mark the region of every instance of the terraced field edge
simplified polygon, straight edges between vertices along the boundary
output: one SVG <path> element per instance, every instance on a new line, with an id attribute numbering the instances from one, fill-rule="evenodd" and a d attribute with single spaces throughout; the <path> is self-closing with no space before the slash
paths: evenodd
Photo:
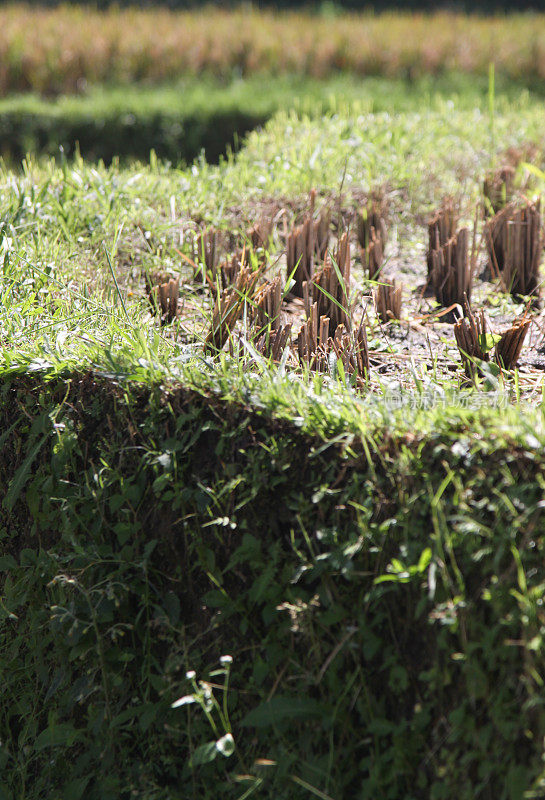
<path id="1" fill-rule="evenodd" d="M 395 434 L 370 428 L 367 440 L 346 434 L 331 441 L 305 433 L 291 421 L 182 387 L 143 386 L 75 372 L 53 377 L 4 374 L 0 384 L 1 595 L 0 664 L 4 685 L 0 707 L 0 797 L 240 798 L 250 788 L 256 797 L 297 798 L 321 791 L 321 797 L 506 798 L 539 797 L 542 790 L 544 715 L 543 574 L 545 454 L 535 437 L 504 433 L 475 416 L 471 430 L 455 424 L 435 435 Z M 234 657 L 226 687 L 226 666 L 225 654 Z"/>

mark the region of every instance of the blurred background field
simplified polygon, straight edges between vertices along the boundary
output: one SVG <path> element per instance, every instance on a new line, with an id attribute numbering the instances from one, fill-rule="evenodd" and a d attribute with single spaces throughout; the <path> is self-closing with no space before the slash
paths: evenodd
<path id="1" fill-rule="evenodd" d="M 34 91 L 45 95 L 83 91 L 88 84 L 164 83 L 184 76 L 210 74 L 226 81 L 239 76 L 293 74 L 324 78 L 343 71 L 364 77 L 381 75 L 413 79 L 428 74 L 436 76 L 454 69 L 472 75 L 486 75 L 489 63 L 494 60 L 498 72 L 519 81 L 545 78 L 545 17 L 530 14 L 488 18 L 451 13 L 404 13 L 315 15 L 299 12 L 275 13 L 244 8 L 227 12 L 213 7 L 188 11 L 117 9 L 98 12 L 88 8 L 64 6 L 50 10 L 23 6 L 7 6 L 0 10 L 0 92 Z"/>
<path id="2" fill-rule="evenodd" d="M 0 153 L 8 163 L 17 163 L 28 153 L 72 156 L 77 149 L 89 160 L 148 159 L 151 151 L 175 164 L 189 163 L 203 151 L 209 161 L 216 161 L 230 148 L 238 146 L 244 135 L 282 109 L 315 115 L 348 107 L 365 112 L 424 109 L 440 100 L 452 99 L 458 106 L 486 105 L 488 65 L 495 63 L 497 94 L 511 101 L 528 92 L 538 100 L 544 95 L 545 59 L 545 15 L 525 13 L 487 17 L 442 11 L 355 13 L 325 3 L 317 11 L 259 10 L 250 6 L 224 10 L 213 6 L 174 11 L 163 7 L 98 9 L 86 6 L 63 5 L 52 8 L 22 4 L 0 8 Z"/>

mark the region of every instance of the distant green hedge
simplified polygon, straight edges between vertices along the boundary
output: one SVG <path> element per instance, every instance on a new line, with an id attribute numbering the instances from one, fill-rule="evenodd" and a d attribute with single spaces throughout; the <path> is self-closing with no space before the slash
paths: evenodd
<path id="1" fill-rule="evenodd" d="M 239 798 L 253 788 L 253 797 L 298 800 L 305 797 L 410 800 L 512 800 L 543 796 L 545 642 L 544 638 L 545 452 L 533 435 L 508 436 L 474 416 L 470 430 L 453 419 L 438 434 L 394 436 L 370 429 L 367 443 L 347 434 L 328 442 L 305 435 L 298 426 L 217 397 L 179 388 L 146 387 L 87 374 L 4 374 L 0 381 L 0 675 L 0 799 Z M 211 695 L 228 716 L 237 750 L 230 758 L 225 725 L 213 730 L 197 702 L 170 709 L 172 701 L 191 692 L 187 670 L 208 681 L 199 698 L 217 724 L 219 717 Z M 226 653 L 235 657 L 224 699 L 225 666 L 208 678 Z M 206 763 L 189 767 L 189 756 Z"/>
<path id="2" fill-rule="evenodd" d="M 161 158 L 176 164 L 183 162 L 190 163 L 204 150 L 207 160 L 213 163 L 248 132 L 266 121 L 267 115 L 236 108 L 206 112 L 180 112 L 168 110 L 150 113 L 121 109 L 96 114 L 84 109 L 64 114 L 13 108 L 0 112 L 0 153 L 7 161 L 19 161 L 29 153 L 58 156 L 61 148 L 67 156 L 73 155 L 78 147 L 82 155 L 89 160 L 100 160 L 110 163 L 114 158 L 148 160 L 152 149 Z"/>

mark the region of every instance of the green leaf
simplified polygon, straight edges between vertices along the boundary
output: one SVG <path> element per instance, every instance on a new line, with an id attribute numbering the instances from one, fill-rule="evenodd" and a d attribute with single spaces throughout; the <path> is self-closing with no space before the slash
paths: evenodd
<path id="1" fill-rule="evenodd" d="M 485 333 L 478 336 L 479 345 L 482 351 L 487 352 L 491 351 L 494 347 L 500 340 L 501 336 L 497 334 Z"/>
<path id="2" fill-rule="evenodd" d="M 197 747 L 190 759 L 189 763 L 192 768 L 212 761 L 218 756 L 219 751 L 216 746 L 216 742 L 215 740 Z"/>
<path id="3" fill-rule="evenodd" d="M 392 582 L 407 583 L 410 579 L 410 574 L 407 570 L 403 572 L 399 572 L 381 575 L 374 580 L 375 585 L 386 582 Z"/>
<path id="4" fill-rule="evenodd" d="M 80 734 L 70 723 L 61 723 L 52 728 L 48 728 L 41 732 L 34 742 L 34 749 L 37 751 L 52 747 L 62 746 L 69 747 L 79 738 Z"/>
<path id="5" fill-rule="evenodd" d="M 525 765 L 519 765 L 511 764 L 507 777 L 507 787 L 509 795 L 509 800 L 519 800 L 525 795 L 525 791 L 529 788 L 530 783 L 528 769 Z"/>
<path id="6" fill-rule="evenodd" d="M 81 800 L 89 782 L 90 776 L 75 779 L 66 784 L 62 796 L 62 800 Z"/>
<path id="7" fill-rule="evenodd" d="M 3 504 L 8 511 L 12 510 L 22 491 L 30 474 L 31 467 L 35 459 L 49 437 L 49 432 L 40 438 L 31 449 L 27 456 L 15 474 L 9 485 L 8 490 L 4 499 Z"/>
<path id="8" fill-rule="evenodd" d="M 428 567 L 431 561 L 432 557 L 432 551 L 429 547 L 424 549 L 420 557 L 418 564 L 418 572 L 423 573 Z"/>
<path id="9" fill-rule="evenodd" d="M 323 705 L 309 698 L 299 697 L 278 696 L 250 711 L 244 718 L 241 724 L 245 727 L 267 727 L 287 719 L 300 719 L 319 718 L 325 716 L 327 712 Z"/>
<path id="10" fill-rule="evenodd" d="M 5 555 L 0 557 L 0 572 L 3 572 L 18 568 L 17 567 L 17 563 L 14 558 L 10 555 Z"/>

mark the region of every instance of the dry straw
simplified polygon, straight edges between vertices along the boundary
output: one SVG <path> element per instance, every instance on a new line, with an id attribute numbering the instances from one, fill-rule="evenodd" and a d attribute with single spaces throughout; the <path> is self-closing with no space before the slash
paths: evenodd
<path id="1" fill-rule="evenodd" d="M 162 324 L 167 324 L 171 322 L 176 318 L 178 310 L 179 286 L 179 279 L 168 278 L 168 280 L 159 284 L 148 287 L 148 297 L 155 312 L 159 314 Z"/>
<path id="2" fill-rule="evenodd" d="M 259 353 L 276 361 L 280 359 L 286 347 L 289 343 L 291 335 L 291 322 L 275 329 L 266 331 L 256 340 L 255 345 L 256 349 Z"/>
<path id="3" fill-rule="evenodd" d="M 483 347 L 486 341 L 487 328 L 483 310 L 475 317 L 469 307 L 466 303 L 465 312 L 465 317 L 457 321 L 454 326 L 454 333 L 458 349 L 468 377 L 474 377 L 476 366 L 475 361 L 488 361 L 489 357 L 486 347 Z"/>
<path id="4" fill-rule="evenodd" d="M 334 264 L 329 255 L 320 270 L 315 274 L 312 282 L 305 281 L 303 285 L 303 296 L 306 315 L 310 317 L 310 309 L 313 302 L 317 303 L 318 316 L 326 315 L 330 322 L 330 334 L 334 335 L 338 325 L 342 324 L 350 329 L 350 317 L 349 298 L 351 263 L 350 244 L 346 231 L 339 240 Z"/>
<path id="5" fill-rule="evenodd" d="M 383 264 L 385 246 L 387 234 L 385 207 L 384 201 L 378 199 L 374 199 L 359 211 L 356 218 L 357 238 L 360 246 L 362 265 L 370 280 L 374 280 L 379 274 Z"/>
<path id="6" fill-rule="evenodd" d="M 467 228 L 462 228 L 443 245 L 439 249 L 431 251 L 431 256 L 428 263 L 431 264 L 431 281 L 437 301 L 445 308 L 455 304 L 461 305 L 470 300 L 472 285 L 472 270 L 469 255 L 469 232 Z"/>
<path id="7" fill-rule="evenodd" d="M 257 289 L 255 301 L 256 321 L 260 330 L 268 326 L 274 329 L 279 327 L 279 321 L 282 302 L 282 282 L 279 275 L 271 281 L 268 281 Z"/>
<path id="8" fill-rule="evenodd" d="M 383 279 L 379 285 L 374 290 L 373 294 L 375 309 L 378 316 L 382 323 L 386 323 L 394 319 L 401 319 L 402 297 L 402 286 L 397 284 L 395 279 Z"/>
<path id="9" fill-rule="evenodd" d="M 514 368 L 519 358 L 531 321 L 529 318 L 522 318 L 514 323 L 501 337 L 497 343 L 495 349 L 495 359 L 504 369 L 509 370 Z"/>
<path id="10" fill-rule="evenodd" d="M 221 350 L 234 326 L 242 314 L 245 304 L 253 301 L 253 294 L 261 271 L 252 271 L 248 266 L 243 266 L 238 273 L 234 285 L 230 288 L 224 289 L 220 295 L 216 297 L 212 314 L 212 321 L 205 342 L 205 350 L 211 352 Z"/>
<path id="11" fill-rule="evenodd" d="M 441 249 L 450 240 L 455 236 L 456 229 L 458 222 L 458 213 L 457 208 L 452 198 L 445 198 L 441 206 L 428 221 L 428 247 L 427 256 L 428 276 L 431 276 L 433 265 L 433 253 Z"/>
<path id="12" fill-rule="evenodd" d="M 543 230 L 540 207 L 540 199 L 535 203 L 528 201 L 521 204 L 514 201 L 508 204 L 485 224 L 484 234 L 492 272 L 501 279 L 503 287 L 515 295 L 538 295 L 540 283 L 539 269 L 543 244 Z"/>
<path id="13" fill-rule="evenodd" d="M 290 293 L 298 297 L 303 297 L 303 282 L 312 280 L 315 264 L 323 262 L 327 252 L 331 215 L 330 209 L 324 208 L 315 220 L 310 215 L 302 224 L 298 226 L 288 235 L 287 244 L 287 278 L 293 276 L 294 282 Z"/>

